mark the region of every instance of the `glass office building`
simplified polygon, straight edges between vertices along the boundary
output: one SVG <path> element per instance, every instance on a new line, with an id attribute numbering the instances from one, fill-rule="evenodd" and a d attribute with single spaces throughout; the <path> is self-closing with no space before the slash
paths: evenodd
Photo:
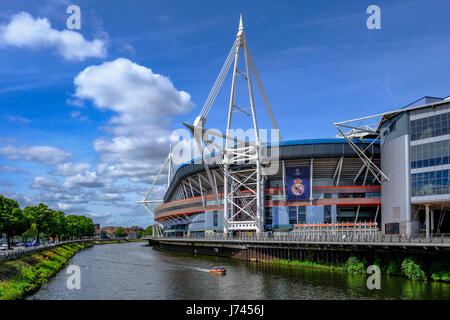
<path id="1" fill-rule="evenodd" d="M 447 214 L 450 204 L 450 185 L 449 181 L 450 169 L 450 100 L 426 97 L 405 108 L 386 115 L 382 121 L 380 130 L 381 134 L 382 171 L 390 177 L 390 181 L 385 181 L 382 185 L 382 223 L 385 230 L 408 235 L 423 233 L 428 236 L 448 232 L 449 226 Z"/>

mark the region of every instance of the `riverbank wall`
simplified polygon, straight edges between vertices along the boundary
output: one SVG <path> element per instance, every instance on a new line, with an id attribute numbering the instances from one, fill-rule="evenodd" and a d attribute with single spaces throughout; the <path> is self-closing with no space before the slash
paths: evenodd
<path id="1" fill-rule="evenodd" d="M 29 253 L 14 260 L 8 260 L 0 263 L 0 300 L 10 300 L 21 299 L 31 294 L 37 290 L 46 282 L 59 271 L 76 252 L 94 245 L 94 241 L 83 241 L 64 244 Z"/>
<path id="2" fill-rule="evenodd" d="M 161 249 L 200 255 L 217 256 L 256 262 L 289 265 L 296 267 L 312 267 L 346 271 L 355 274 L 365 274 L 367 266 L 376 265 L 380 267 L 382 274 L 407 277 L 412 280 L 450 281 L 450 251 L 445 247 L 432 247 L 427 245 L 421 246 L 355 245 L 304 243 L 259 242 L 235 241 L 208 241 L 189 239 L 149 239 L 149 244 Z"/>

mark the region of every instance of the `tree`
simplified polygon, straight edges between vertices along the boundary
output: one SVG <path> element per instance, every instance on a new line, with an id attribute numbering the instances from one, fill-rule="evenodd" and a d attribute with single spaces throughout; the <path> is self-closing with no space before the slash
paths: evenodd
<path id="1" fill-rule="evenodd" d="M 94 222 L 89 218 L 84 216 L 70 215 L 66 217 L 66 227 L 68 236 L 72 238 L 80 238 L 84 236 L 90 237 L 94 235 L 95 231 Z"/>
<path id="2" fill-rule="evenodd" d="M 31 225 L 21 236 L 21 237 L 24 242 L 27 241 L 28 241 L 29 238 L 34 238 L 36 236 L 37 232 L 36 225 L 33 223 L 31 223 Z"/>
<path id="3" fill-rule="evenodd" d="M 116 237 L 120 238 L 125 237 L 128 235 L 128 234 L 124 228 L 119 228 L 115 233 Z"/>
<path id="4" fill-rule="evenodd" d="M 147 227 L 141 234 L 141 236 L 151 236 L 153 231 L 153 226 L 151 225 Z"/>
<path id="5" fill-rule="evenodd" d="M 26 207 L 24 211 L 27 216 L 36 226 L 37 233 L 36 236 L 36 241 L 39 241 L 39 237 L 43 234 L 48 235 L 51 231 L 53 226 L 53 222 L 52 220 L 54 211 L 44 204 L 40 203 L 38 206 Z"/>
<path id="6" fill-rule="evenodd" d="M 68 237 L 72 239 L 81 237 L 83 232 L 82 231 L 81 220 L 80 222 L 79 216 L 75 215 L 70 215 L 66 217 L 67 229 L 67 233 Z"/>
<path id="7" fill-rule="evenodd" d="M 8 245 L 8 249 L 10 249 L 11 243 L 11 238 L 15 236 L 20 235 L 24 232 L 29 228 L 29 222 L 23 212 L 20 208 L 16 200 L 9 199 L 0 195 L 0 233 L 5 233 L 6 235 Z"/>
<path id="8" fill-rule="evenodd" d="M 53 238 L 53 242 L 54 242 L 56 238 L 60 239 L 66 234 L 67 230 L 67 225 L 65 215 L 63 212 L 59 211 L 53 211 L 52 209 L 48 233 L 49 236 Z"/>
<path id="9" fill-rule="evenodd" d="M 95 231 L 95 227 L 92 219 L 84 216 L 80 216 L 80 221 L 82 228 L 82 236 L 91 237 L 94 235 Z"/>

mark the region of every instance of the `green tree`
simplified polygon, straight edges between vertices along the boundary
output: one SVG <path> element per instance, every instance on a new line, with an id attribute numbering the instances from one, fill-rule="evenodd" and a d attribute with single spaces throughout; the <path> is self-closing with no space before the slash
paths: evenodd
<path id="1" fill-rule="evenodd" d="M 153 226 L 152 225 L 148 226 L 142 233 L 141 231 L 141 237 L 144 236 L 151 236 L 153 231 Z"/>
<path id="2" fill-rule="evenodd" d="M 36 237 L 36 241 L 39 241 L 39 238 L 42 234 L 47 235 L 50 233 L 53 226 L 53 213 L 54 211 L 44 204 L 41 203 L 37 206 L 26 207 L 24 211 L 30 221 L 36 225 L 36 230 L 37 232 Z"/>
<path id="3" fill-rule="evenodd" d="M 95 232 L 95 228 L 92 219 L 84 216 L 72 215 L 66 216 L 66 225 L 67 235 L 72 239 L 76 238 L 80 238 L 84 236 L 89 237 L 93 236 Z"/>
<path id="4" fill-rule="evenodd" d="M 88 237 L 92 237 L 94 235 L 95 231 L 95 227 L 92 219 L 84 216 L 80 216 L 80 220 L 82 228 L 82 236 Z"/>
<path id="5" fill-rule="evenodd" d="M 67 232 L 67 227 L 66 218 L 64 213 L 60 211 L 53 211 L 52 209 L 48 233 L 49 236 L 53 238 L 53 242 L 54 242 L 56 238 L 61 239 Z"/>
<path id="6" fill-rule="evenodd" d="M 0 195 L 0 233 L 5 233 L 6 235 L 8 245 L 8 249 L 10 249 L 12 237 L 20 235 L 29 228 L 29 222 L 26 217 L 24 213 L 20 208 L 16 200 L 9 199 Z"/>
<path id="7" fill-rule="evenodd" d="M 34 238 L 36 236 L 37 232 L 36 225 L 33 223 L 31 223 L 31 225 L 21 236 L 21 237 L 24 242 L 27 241 L 28 241 L 29 238 Z"/>
<path id="8" fill-rule="evenodd" d="M 115 233 L 116 237 L 120 238 L 125 237 L 128 235 L 125 229 L 123 228 L 119 228 Z"/>
<path id="9" fill-rule="evenodd" d="M 78 215 L 70 215 L 66 217 L 67 229 L 67 235 L 70 239 L 79 238 L 82 236 L 82 229 L 81 222 Z"/>

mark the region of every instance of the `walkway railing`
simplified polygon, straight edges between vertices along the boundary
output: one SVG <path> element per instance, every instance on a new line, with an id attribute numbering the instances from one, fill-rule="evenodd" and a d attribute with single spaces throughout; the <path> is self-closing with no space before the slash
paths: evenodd
<path id="1" fill-rule="evenodd" d="M 89 241 L 91 240 L 70 240 L 68 241 L 64 241 L 53 243 L 45 244 L 41 244 L 38 246 L 31 247 L 25 248 L 15 248 L 11 250 L 0 251 L 0 262 L 9 260 L 13 260 L 32 253 L 58 246 L 71 243 Z"/>
<path id="2" fill-rule="evenodd" d="M 258 236 L 254 235 L 248 236 L 246 235 L 232 236 L 225 237 L 224 235 L 220 234 L 201 236 L 199 235 L 171 236 L 149 237 L 149 239 L 160 240 L 188 240 L 211 241 L 225 241 L 260 242 L 287 242 L 310 243 L 342 243 L 346 244 L 353 243 L 359 243 L 396 244 L 444 244 L 444 246 L 450 246 L 450 234 L 445 234 L 428 238 L 421 236 L 413 236 L 409 237 L 400 235 L 384 235 L 379 232 L 376 233 L 364 231 L 341 232 L 317 231 L 305 231 L 303 232 L 292 232 L 284 234 L 263 234 Z"/>

